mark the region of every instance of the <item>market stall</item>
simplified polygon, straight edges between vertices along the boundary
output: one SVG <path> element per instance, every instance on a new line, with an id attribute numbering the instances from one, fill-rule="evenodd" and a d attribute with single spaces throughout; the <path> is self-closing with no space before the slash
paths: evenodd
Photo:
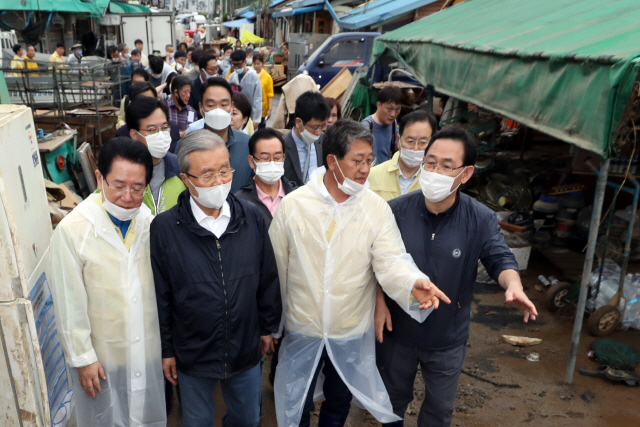
<path id="1" fill-rule="evenodd" d="M 382 65 L 398 61 L 425 85 L 432 87 L 438 92 L 518 122 L 527 127 L 581 148 L 602 158 L 599 169 L 591 218 L 569 363 L 565 380 L 569 385 L 572 381 L 592 267 L 611 157 L 632 145 L 631 159 L 635 153 L 635 135 L 640 121 L 638 95 L 638 58 L 640 54 L 640 10 L 634 0 L 614 0 L 604 3 L 598 0 L 577 0 L 566 5 L 550 0 L 539 0 L 533 5 L 528 0 L 474 0 L 457 5 L 377 38 L 373 50 L 373 59 Z"/>

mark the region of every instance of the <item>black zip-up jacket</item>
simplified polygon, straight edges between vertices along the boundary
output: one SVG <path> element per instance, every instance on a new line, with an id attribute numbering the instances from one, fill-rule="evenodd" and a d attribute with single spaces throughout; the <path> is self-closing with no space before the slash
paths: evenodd
<path id="1" fill-rule="evenodd" d="M 433 311 L 422 324 L 410 318 L 392 299 L 384 297 L 391 313 L 393 331 L 384 333 L 404 344 L 422 350 L 444 350 L 454 348 L 465 343 L 469 334 L 470 313 L 474 286 L 476 282 L 478 259 L 482 262 L 490 276 L 496 280 L 502 271 L 509 269 L 518 270 L 517 262 L 504 240 L 495 213 L 485 206 L 468 196 L 459 192 L 455 203 L 450 209 L 436 216 L 427 210 L 422 192 L 416 191 L 389 201 L 407 251 L 413 258 L 419 269 L 429 276 L 430 280 L 451 299 L 451 304 L 441 303 L 438 309 Z"/>
<path id="2" fill-rule="evenodd" d="M 219 239 L 196 222 L 190 206 L 190 192 L 186 189 L 179 197 L 177 205 L 156 217 L 151 224 L 151 259 L 154 277 L 159 316 L 163 358 L 176 357 L 178 370 L 189 376 L 226 379 L 255 366 L 261 358 L 260 337 L 278 331 L 282 310 L 277 266 L 265 222 L 259 210 L 253 205 L 230 194 L 227 199 L 231 209 L 231 219 L 226 231 Z"/>

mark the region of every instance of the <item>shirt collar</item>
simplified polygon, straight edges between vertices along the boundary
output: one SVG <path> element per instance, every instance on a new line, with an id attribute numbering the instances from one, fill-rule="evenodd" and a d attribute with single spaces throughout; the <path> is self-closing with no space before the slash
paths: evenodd
<path id="1" fill-rule="evenodd" d="M 255 185 L 258 198 L 261 200 L 266 200 L 270 201 L 274 200 L 269 195 L 262 191 L 258 185 L 257 186 L 257 182 Z M 279 182 L 279 188 L 278 192 L 276 196 L 276 199 L 285 197 L 284 187 L 283 189 L 282 179 Z M 254 180 L 255 182 L 255 178 L 254 176 Z"/>
<path id="2" fill-rule="evenodd" d="M 459 190 L 457 190 L 456 193 L 456 198 L 453 205 L 445 211 L 442 212 L 438 214 L 433 213 L 427 209 L 426 204 L 424 201 L 424 198 L 420 198 L 422 206 L 424 206 L 424 208 L 428 216 L 434 217 L 439 215 L 444 216 L 451 214 L 457 207 L 459 205 L 460 197 Z"/>
<path id="3" fill-rule="evenodd" d="M 229 202 L 225 201 L 222 207 L 220 214 L 217 219 L 212 217 L 205 214 L 199 206 L 195 202 L 192 196 L 190 196 L 190 205 L 195 219 L 198 224 L 200 224 L 209 217 L 214 220 L 218 220 L 223 217 L 231 218 L 231 214 Z"/>
<path id="4" fill-rule="evenodd" d="M 292 136 L 297 147 L 300 148 L 306 149 L 306 144 L 303 140 L 298 137 L 295 131 L 295 129 L 292 129 L 291 132 Z"/>

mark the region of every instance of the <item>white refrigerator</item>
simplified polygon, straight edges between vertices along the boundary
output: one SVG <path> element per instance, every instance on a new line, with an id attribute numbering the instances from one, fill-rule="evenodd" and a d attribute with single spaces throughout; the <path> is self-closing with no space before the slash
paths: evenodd
<path id="1" fill-rule="evenodd" d="M 49 264 L 49 246 L 52 230 L 37 140 L 31 110 L 26 106 L 2 104 L 0 108 L 0 418 L 0 424 L 7 427 L 31 427 L 66 426 L 72 411 L 72 395 L 63 352 L 58 338 L 48 280 Z"/>

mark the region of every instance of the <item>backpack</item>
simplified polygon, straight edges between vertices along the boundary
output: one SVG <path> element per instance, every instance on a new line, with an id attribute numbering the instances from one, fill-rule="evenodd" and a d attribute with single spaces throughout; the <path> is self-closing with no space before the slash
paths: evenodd
<path id="1" fill-rule="evenodd" d="M 390 149 L 389 151 L 390 155 L 390 159 L 394 155 L 396 151 L 398 151 L 397 145 L 396 142 L 397 128 L 397 124 L 395 120 L 394 121 L 392 125 L 392 135 L 390 143 Z M 373 122 L 372 120 L 367 118 L 363 120 L 369 124 L 370 131 L 373 133 L 373 129 L 374 127 Z"/>

